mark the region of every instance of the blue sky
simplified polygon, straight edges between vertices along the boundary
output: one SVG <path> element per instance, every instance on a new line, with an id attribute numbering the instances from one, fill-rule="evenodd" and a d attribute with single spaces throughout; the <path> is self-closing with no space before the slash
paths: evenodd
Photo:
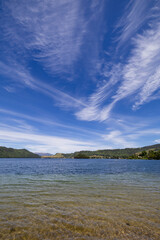
<path id="1" fill-rule="evenodd" d="M 10 147 L 25 148 L 34 152 L 72 152 L 82 150 L 89 150 L 115 148 L 135 147 L 160 143 L 160 13 L 160 0 L 152 0 L 71 0 L 0 0 L 0 7 L 0 128 L 0 145 Z"/>

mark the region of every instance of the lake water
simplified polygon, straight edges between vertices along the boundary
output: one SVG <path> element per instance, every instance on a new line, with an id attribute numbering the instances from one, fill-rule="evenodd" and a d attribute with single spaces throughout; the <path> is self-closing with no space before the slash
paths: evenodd
<path id="1" fill-rule="evenodd" d="M 160 161 L 150 160 L 122 160 L 88 159 L 84 160 L 78 159 L 0 159 L 0 240 L 54 240 L 58 239 L 71 240 L 126 240 L 160 240 Z"/>

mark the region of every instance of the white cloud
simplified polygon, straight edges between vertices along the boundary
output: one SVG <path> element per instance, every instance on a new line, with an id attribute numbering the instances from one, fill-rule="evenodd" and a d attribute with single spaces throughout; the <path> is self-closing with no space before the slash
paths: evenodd
<path id="1" fill-rule="evenodd" d="M 138 107 L 146 102 L 149 102 L 150 100 L 154 100 L 159 98 L 160 96 L 158 95 L 153 95 L 158 88 L 159 90 L 160 86 L 160 67 L 158 67 L 155 71 L 154 75 L 149 77 L 142 89 L 142 90 L 139 94 L 137 98 L 138 98 L 138 99 L 134 105 L 133 107 L 136 109 Z"/>
<path id="2" fill-rule="evenodd" d="M 82 12 L 80 8 L 80 4 L 78 1 L 68 0 L 62 0 L 54 1 L 42 0 L 32 1 L 30 0 L 26 1 L 23 0 L 19 1 L 6 1 L 4 5 L 6 12 L 10 13 L 10 17 L 12 17 L 13 24 L 7 21 L 5 25 L 5 30 L 8 37 L 12 37 L 15 42 L 26 49 L 35 51 L 34 55 L 36 59 L 43 62 L 47 67 L 53 71 L 63 71 L 74 62 L 79 52 L 82 40 L 86 25 L 84 21 Z"/>
<path id="3" fill-rule="evenodd" d="M 130 147 L 130 148 L 138 146 L 135 143 L 130 141 L 127 135 L 124 135 L 124 132 L 122 135 L 121 131 L 117 130 L 113 130 L 115 131 L 111 131 L 107 134 L 102 135 L 102 138 L 103 136 L 104 140 L 110 142 L 116 149 L 116 147 L 119 148 L 125 148 Z"/>
<path id="4" fill-rule="evenodd" d="M 33 89 L 34 89 L 34 81 L 33 79 L 27 70 L 21 65 L 15 61 L 12 61 L 9 65 L 8 63 L 4 63 L 0 61 L 0 74 L 1 72 L 2 76 L 5 76 L 9 78 L 10 78 L 10 84 L 13 84 L 12 81 L 20 83 L 29 87 Z M 11 85 L 7 86 L 10 87 L 10 86 Z M 7 80 L 6 81 L 7 83 Z"/>
<path id="5" fill-rule="evenodd" d="M 14 93 L 16 91 L 15 88 L 16 87 L 10 86 L 6 86 L 2 87 L 8 92 L 10 93 Z"/>
<path id="6" fill-rule="evenodd" d="M 150 118 L 148 118 L 144 119 L 143 117 L 125 116 L 117 115 L 107 121 L 107 125 L 111 127 L 108 129 L 107 127 L 106 132 L 102 136 L 107 142 L 107 138 L 112 144 L 117 144 L 117 146 L 124 146 L 122 147 L 130 146 L 128 147 L 142 146 L 141 143 L 145 141 L 145 145 L 150 145 L 153 143 L 155 136 L 160 136 L 159 120 L 158 115 L 156 119 Z"/>
<path id="7" fill-rule="evenodd" d="M 25 86 L 42 93 L 53 99 L 56 103 L 56 104 L 65 108 L 77 108 L 80 106 L 86 106 L 86 104 L 79 99 L 77 99 L 74 97 L 62 91 L 61 91 L 54 87 L 50 85 L 39 80 L 31 75 L 29 71 L 15 61 L 14 60 L 14 65 L 8 65 L 1 62 L 0 63 L 0 73 L 10 78 L 10 83 L 11 81 L 11 80 L 19 84 L 19 83 L 23 85 L 21 86 Z M 10 86 L 7 87 L 10 88 Z"/>
<path id="8" fill-rule="evenodd" d="M 89 97 L 88 102 L 88 106 L 79 111 L 75 114 L 78 119 L 82 120 L 91 121 L 95 120 L 99 121 L 103 121 L 107 119 L 110 115 L 110 111 L 113 107 L 115 105 L 116 101 L 114 101 L 107 105 L 108 106 L 104 105 L 106 100 L 113 94 L 114 90 L 114 86 L 120 81 L 121 69 L 121 64 L 117 64 L 117 65 L 112 66 L 110 70 L 106 67 L 103 72 L 103 75 L 109 79 L 109 80 L 104 82 L 104 84 L 100 87 Z"/>
<path id="9" fill-rule="evenodd" d="M 0 139 L 1 145 L 10 146 L 21 146 L 21 148 L 26 148 L 34 152 L 49 152 L 53 153 L 60 152 L 72 152 L 82 150 L 87 150 L 108 149 L 119 148 L 134 147 L 141 146 L 141 139 L 145 137 L 148 146 L 154 140 L 153 137 L 160 135 L 160 129 L 155 127 L 156 128 L 147 128 L 151 123 L 142 122 L 142 119 L 138 118 L 137 119 L 129 118 L 122 120 L 118 117 L 114 119 L 110 119 L 107 124 L 108 128 L 103 130 L 103 133 L 97 133 L 96 130 L 92 132 L 85 129 L 71 127 L 66 125 L 65 127 L 71 130 L 73 134 L 70 138 L 65 136 L 65 130 L 63 133 L 63 137 L 56 136 L 43 134 L 38 132 L 38 126 L 36 126 L 36 130 L 29 122 L 29 124 L 24 120 L 14 119 L 10 119 L 12 125 L 4 123 L 0 123 Z M 44 120 L 44 124 L 51 124 L 52 122 L 47 121 L 46 123 Z M 18 115 L 24 118 L 26 116 L 22 114 Z M 81 131 L 85 133 L 85 136 L 81 135 Z M 36 119 L 31 117 L 31 120 L 36 121 Z M 74 131 L 77 131 L 75 136 Z M 27 119 L 30 119 L 29 115 Z M 92 140 L 94 135 L 94 141 Z M 76 138 L 71 137 L 73 136 L 76 137 Z"/>
<path id="10" fill-rule="evenodd" d="M 83 108 L 82 110 L 76 113 L 78 119 L 90 121 L 94 120 L 103 121 L 110 117 L 111 111 L 117 102 L 132 95 L 133 95 L 132 99 L 135 103 L 133 105 L 133 109 L 137 108 L 144 103 L 154 99 L 159 98 L 157 92 L 160 88 L 160 22 L 155 21 L 155 23 L 150 24 L 149 28 L 141 34 L 137 35 L 134 39 L 134 46 L 130 55 L 126 63 L 119 65 L 119 69 L 117 69 L 117 73 L 113 72 L 109 77 L 108 82 L 104 86 L 100 88 L 89 98 L 89 102 L 88 107 Z M 106 75 L 108 78 L 108 73 Z"/>
<path id="11" fill-rule="evenodd" d="M 87 26 L 89 20 L 85 18 L 84 9 L 81 5 L 84 1 L 64 0 L 53 1 L 51 0 L 37 0 L 33 2 L 32 0 L 25 1 L 25 0 L 20 1 L 14 0 L 12 1 L 8 0 L 3 2 L 2 13 L 3 24 L 1 24 L 2 33 L 1 38 L 5 40 L 5 44 L 2 48 L 2 52 L 5 51 L 4 60 L 5 61 L 0 63 L 0 72 L 9 79 L 8 85 L 4 86 L 7 91 L 11 90 L 12 81 L 20 83 L 44 94 L 54 99 L 56 105 L 58 105 L 64 108 L 77 108 L 80 106 L 85 106 L 83 101 L 62 91 L 56 87 L 54 87 L 54 78 L 52 78 L 52 83 L 47 84 L 45 78 L 41 81 L 32 75 L 27 66 L 28 60 L 32 59 L 41 62 L 42 65 L 54 73 L 72 72 L 71 68 L 81 53 L 80 48 L 83 42 Z M 97 6 L 92 6 L 93 8 Z"/>
<path id="12" fill-rule="evenodd" d="M 124 13 L 122 17 L 119 20 L 117 25 L 116 26 L 116 30 L 119 30 L 120 33 L 118 38 L 117 39 L 118 43 L 118 47 L 120 47 L 125 43 L 132 37 L 134 36 L 134 35 L 140 28 L 145 22 L 147 20 L 153 15 L 153 9 L 149 6 L 152 0 L 147 0 L 149 1 L 144 0 L 138 1 L 140 0 L 130 0 L 125 9 L 124 8 Z"/>
<path id="13" fill-rule="evenodd" d="M 26 133 L 18 131 L 14 131 L 0 130 L 0 138 L 1 142 L 6 141 L 9 143 L 12 142 L 16 143 L 16 142 L 22 145 L 28 149 L 35 152 L 49 152 L 53 153 L 60 152 L 67 153 L 82 150 L 93 150 L 100 149 L 104 148 L 104 146 L 96 144 L 95 142 L 83 141 L 79 141 L 67 138 L 60 137 L 54 136 L 43 135 L 31 133 Z"/>
<path id="14" fill-rule="evenodd" d="M 128 135 L 130 139 L 137 139 L 141 137 L 145 137 L 148 136 L 148 138 L 152 137 L 154 135 L 160 135 L 160 129 L 158 128 L 150 128 L 148 129 L 137 130 L 134 132 L 132 132 L 129 134 Z"/>
<path id="15" fill-rule="evenodd" d="M 87 103 L 68 94 L 37 79 L 32 76 L 27 68 L 15 62 L 14 65 L 10 66 L 0 63 L 1 73 L 15 80 L 23 83 L 27 86 L 44 94 L 54 99 L 55 103 L 63 107 L 76 109 L 76 116 L 79 120 L 94 121 L 92 120 L 103 121 L 110 117 L 113 108 L 117 102 L 131 95 L 136 96 L 132 100 L 134 101 L 133 108 L 135 109 L 144 103 L 159 97 L 157 93 L 160 83 L 160 58 L 160 43 L 159 45 L 160 33 L 159 16 L 156 14 L 159 9 L 159 1 L 153 3 L 154 7 L 149 9 L 151 1 L 144 1 L 133 0 L 129 2 L 124 14 L 116 27 L 121 29 L 121 33 L 119 39 L 119 44 L 124 44 L 127 40 L 133 36 L 146 20 L 152 19 L 152 23 L 140 34 L 135 36 L 133 43 L 133 48 L 126 62 L 117 64 L 112 63 L 111 70 L 106 69 L 107 63 L 102 72 L 106 82 L 100 87 L 89 97 Z M 4 30 L 7 41 L 12 41 L 11 45 L 20 50 L 24 49 L 23 56 L 28 52 L 37 60 L 53 72 L 66 71 L 80 56 L 80 49 L 85 39 L 85 32 L 88 31 L 89 21 L 95 17 L 94 13 L 97 7 L 96 18 L 97 20 L 103 6 L 96 1 L 91 1 L 90 5 L 93 10 L 87 19 L 84 13 L 84 8 L 80 8 L 83 1 L 63 0 L 56 1 L 46 0 L 41 1 L 37 0 L 33 3 L 31 0 L 19 2 L 15 1 L 4 1 L 4 18 L 6 21 L 4 24 Z M 12 19 L 5 18 L 9 12 Z"/>
<path id="16" fill-rule="evenodd" d="M 65 135 L 65 131 L 69 131 L 73 133 L 71 134 L 74 135 L 76 131 L 76 135 L 80 136 L 81 135 L 93 136 L 92 135 L 97 137 L 101 137 L 101 133 L 97 131 L 93 131 L 89 129 L 66 124 L 60 123 L 62 122 L 55 121 L 52 119 L 50 120 L 49 118 L 45 119 L 41 117 L 43 116 L 36 116 L 36 117 L 21 113 L 4 109 L 0 108 L 0 114 L 1 112 L 4 116 L 4 120 L 5 124 L 3 123 L 0 123 L 0 129 L 3 129 L 8 130 L 6 129 L 15 130 L 21 130 L 20 127 L 20 125 L 23 129 L 24 131 L 26 127 L 27 132 L 29 128 L 35 130 L 33 122 L 41 124 L 45 125 L 43 126 L 51 127 L 53 126 L 62 128 Z M 7 123 L 9 119 L 11 122 L 11 115 L 12 117 L 12 125 L 6 124 Z M 13 123 L 15 122 L 19 123 L 17 126 L 13 127 Z M 1 118 L 1 122 L 2 122 L 2 116 Z"/>
<path id="17" fill-rule="evenodd" d="M 93 0 L 87 3 L 82 0 L 78 1 L 70 0 L 38 0 L 34 1 L 30 0 L 23 0 L 19 1 L 15 0 L 3 1 L 3 18 L 5 19 L 2 28 L 6 39 L 11 47 L 17 49 L 18 53 L 22 52 L 23 56 L 33 55 L 34 60 L 41 62 L 44 67 L 53 73 L 58 73 L 71 72 L 73 64 L 75 63 L 81 54 L 81 48 L 84 42 L 84 39 L 88 31 L 89 23 L 99 12 L 103 5 L 101 0 L 101 4 L 97 1 Z M 86 10 L 90 12 L 90 15 L 86 17 Z M 91 10 L 95 9 L 95 11 Z"/>
<path id="18" fill-rule="evenodd" d="M 116 95 L 112 98 L 118 101 L 132 94 L 138 93 L 137 99 L 139 99 L 134 106 L 138 107 L 138 106 L 146 101 L 160 86 L 160 73 L 159 69 L 160 63 L 160 23 L 157 23 L 156 26 L 152 26 L 141 35 L 138 35 L 135 39 L 135 46 L 129 59 L 127 64 L 123 68 L 123 80 L 121 85 L 118 90 Z"/>
<path id="19" fill-rule="evenodd" d="M 0 131 L 1 129 L 4 130 L 12 130 L 17 131 L 22 130 L 20 131 L 26 132 L 30 131 L 31 132 L 36 130 L 36 128 L 31 125 L 27 123 L 26 122 L 26 121 L 18 119 L 10 118 L 9 121 L 12 122 L 12 126 L 8 124 L 4 123 L 1 120 L 0 127 Z"/>

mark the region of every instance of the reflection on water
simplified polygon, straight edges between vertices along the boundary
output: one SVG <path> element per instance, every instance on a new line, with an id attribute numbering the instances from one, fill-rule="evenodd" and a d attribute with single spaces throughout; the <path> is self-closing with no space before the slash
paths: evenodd
<path id="1" fill-rule="evenodd" d="M 10 240 L 11 239 L 20 240 L 24 239 L 29 240 L 73 239 L 90 240 L 111 239 L 115 240 L 124 239 L 124 240 L 131 239 L 149 239 L 160 239 L 160 161 L 106 160 L 44 160 L 38 159 L 34 160 L 30 159 L 0 159 L 0 239 Z"/>

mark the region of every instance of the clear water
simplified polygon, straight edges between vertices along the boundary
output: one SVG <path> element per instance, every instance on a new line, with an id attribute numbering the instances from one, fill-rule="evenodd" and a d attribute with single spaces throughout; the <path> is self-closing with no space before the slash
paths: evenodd
<path id="1" fill-rule="evenodd" d="M 110 239 L 117 240 L 122 239 L 127 240 L 160 239 L 160 161 L 148 160 L 114 160 L 92 159 L 83 160 L 71 159 L 0 159 L 0 239 L 4 240 L 8 240 L 12 239 L 17 240 L 49 240 L 62 239 L 66 240 L 70 239 L 93 240 Z"/>

